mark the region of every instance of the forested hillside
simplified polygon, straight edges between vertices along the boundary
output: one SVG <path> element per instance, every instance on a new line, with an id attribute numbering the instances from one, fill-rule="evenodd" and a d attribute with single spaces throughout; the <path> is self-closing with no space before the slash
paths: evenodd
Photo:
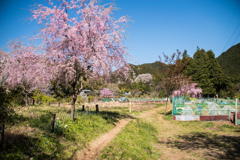
<path id="1" fill-rule="evenodd" d="M 237 43 L 239 44 L 233 46 L 230 48 L 225 52 L 224 52 L 217 58 L 222 69 L 225 74 L 234 78 L 237 78 L 237 76 L 239 81 L 240 79 L 240 43 Z"/>
<path id="2" fill-rule="evenodd" d="M 130 65 L 132 69 L 135 73 L 136 76 L 140 74 L 149 73 L 154 76 L 160 75 L 162 71 L 161 70 L 161 62 L 157 61 L 153 63 L 148 63 L 139 65 L 135 65 L 131 64 Z"/>
<path id="3" fill-rule="evenodd" d="M 217 58 L 215 58 L 215 54 L 210 50 L 206 51 L 203 49 L 198 48 L 193 57 L 189 57 L 186 52 L 185 56 L 190 60 L 184 68 L 184 73 L 189 77 L 191 77 L 193 82 L 198 83 L 198 87 L 203 88 L 203 96 L 214 96 L 217 94 L 222 97 L 226 97 L 228 96 L 232 97 L 234 94 L 240 92 L 236 90 L 232 87 L 238 83 L 229 77 L 238 78 L 240 74 L 240 44 L 239 44 L 232 47 L 227 51 Z M 140 74 L 148 73 L 152 74 L 154 79 L 155 85 L 161 84 L 161 77 L 166 69 L 162 69 L 160 61 L 155 61 L 157 62 L 138 65 L 134 65 L 130 64 L 131 67 L 135 73 L 136 76 Z"/>

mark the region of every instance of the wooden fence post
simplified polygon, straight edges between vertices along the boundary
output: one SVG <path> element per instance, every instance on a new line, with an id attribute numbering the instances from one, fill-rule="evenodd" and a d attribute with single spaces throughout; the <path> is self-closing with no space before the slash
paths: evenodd
<path id="1" fill-rule="evenodd" d="M 55 132 L 54 131 L 54 127 L 55 121 L 56 113 L 52 113 L 51 126 L 51 133 Z"/>
<path id="2" fill-rule="evenodd" d="M 89 111 L 89 106 L 86 106 L 86 112 L 88 115 Z"/>
<path id="3" fill-rule="evenodd" d="M 96 106 L 96 113 L 99 113 L 99 108 L 97 103 Z"/>
<path id="4" fill-rule="evenodd" d="M 60 101 L 58 104 L 59 108 L 60 106 Z"/>
<path id="5" fill-rule="evenodd" d="M 39 106 L 41 104 L 40 100 L 39 102 Z"/>
<path id="6" fill-rule="evenodd" d="M 49 100 L 48 106 L 50 106 L 50 102 Z"/>
<path id="7" fill-rule="evenodd" d="M 33 98 L 33 104 L 32 102 L 33 106 L 35 104 L 35 100 Z"/>
<path id="8" fill-rule="evenodd" d="M 82 111 L 85 111 L 84 105 L 82 105 Z"/>
<path id="9" fill-rule="evenodd" d="M 4 130 L 5 124 L 1 123 L 3 124 L 0 124 L 0 148 L 3 148 L 4 140 Z"/>
<path id="10" fill-rule="evenodd" d="M 237 125 L 237 115 L 238 111 L 237 108 L 238 104 L 237 103 L 238 103 L 238 99 L 236 98 L 236 105 L 235 118 L 235 125 Z"/>
<path id="11" fill-rule="evenodd" d="M 130 102 L 130 105 L 129 108 L 131 114 L 131 100 Z"/>

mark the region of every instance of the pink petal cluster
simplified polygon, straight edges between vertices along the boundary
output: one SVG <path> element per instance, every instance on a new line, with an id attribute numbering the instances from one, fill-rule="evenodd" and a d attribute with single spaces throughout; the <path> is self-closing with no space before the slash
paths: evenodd
<path id="1" fill-rule="evenodd" d="M 202 89 L 200 88 L 194 88 L 199 84 L 195 83 L 193 83 L 191 84 L 185 85 L 180 88 L 180 89 L 173 92 L 174 97 L 175 96 L 188 95 L 191 97 L 201 97 Z"/>
<path id="2" fill-rule="evenodd" d="M 7 58 L 7 61 L 1 74 L 2 75 L 7 75 L 6 84 L 11 88 L 15 88 L 13 87 L 19 86 L 23 88 L 25 93 L 29 93 L 36 89 L 43 90 L 47 90 L 50 86 L 51 75 L 49 71 L 49 67 L 45 58 L 41 55 L 35 53 L 36 50 L 32 47 L 25 47 L 20 44 L 16 45 L 15 43 L 12 47 L 13 51 L 11 56 Z"/>
<path id="3" fill-rule="evenodd" d="M 70 83 L 83 76 L 91 79 L 95 79 L 99 77 L 110 77 L 111 73 L 120 74 L 126 76 L 130 69 L 130 68 L 125 57 L 130 57 L 123 44 L 124 34 L 124 27 L 128 20 L 125 16 L 121 17 L 120 19 L 115 21 L 111 16 L 113 7 L 112 6 L 100 5 L 97 0 L 90 0 L 88 4 L 86 0 L 72 0 L 70 1 L 62 0 L 58 6 L 55 5 L 49 0 L 49 7 L 38 5 L 38 9 L 31 11 L 33 19 L 36 19 L 38 23 L 44 26 L 44 27 L 38 35 L 39 38 L 42 38 L 47 50 L 47 55 L 55 64 L 57 76 L 64 72 L 66 76 L 62 77 L 56 77 L 60 79 L 64 77 L 66 83 Z"/>
<path id="4" fill-rule="evenodd" d="M 104 98 L 111 97 L 113 96 L 113 92 L 107 88 L 103 88 L 100 92 L 100 98 Z"/>

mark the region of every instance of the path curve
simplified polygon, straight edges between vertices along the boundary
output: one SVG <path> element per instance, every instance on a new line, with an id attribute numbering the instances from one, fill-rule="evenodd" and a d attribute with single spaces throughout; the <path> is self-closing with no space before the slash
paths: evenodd
<path id="1" fill-rule="evenodd" d="M 88 147 L 82 150 L 78 153 L 77 152 L 76 160 L 92 160 L 97 158 L 102 150 L 108 145 L 108 144 L 121 130 L 123 128 L 132 120 L 130 119 L 122 119 L 116 124 L 115 128 L 110 131 L 107 133 L 99 137 L 99 138 L 92 142 L 90 144 Z"/>
<path id="2" fill-rule="evenodd" d="M 132 119 L 122 119 L 116 124 L 115 128 L 114 128 L 107 133 L 101 136 L 97 139 L 95 141 L 91 142 L 89 146 L 84 149 L 77 152 L 75 160 L 91 160 L 95 159 L 99 156 L 101 151 L 105 148 L 112 139 L 126 126 Z M 134 116 L 137 118 L 142 118 L 147 117 L 159 110 L 161 108 L 155 108 L 145 112 L 138 116 Z"/>

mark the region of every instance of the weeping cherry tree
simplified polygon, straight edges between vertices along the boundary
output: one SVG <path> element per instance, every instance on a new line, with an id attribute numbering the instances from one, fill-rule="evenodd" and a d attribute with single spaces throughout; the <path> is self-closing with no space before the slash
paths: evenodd
<path id="1" fill-rule="evenodd" d="M 84 79 L 93 80 L 99 79 L 99 77 L 106 79 L 110 78 L 112 74 L 123 76 L 127 76 L 130 69 L 126 59 L 131 56 L 127 52 L 123 42 L 124 42 L 125 25 L 129 20 L 124 16 L 117 20 L 112 17 L 113 6 L 111 4 L 107 5 L 102 5 L 96 0 L 73 0 L 69 1 L 63 0 L 56 3 L 49 0 L 48 6 L 36 5 L 36 8 L 32 10 L 32 16 L 43 28 L 37 36 L 43 39 L 43 44 L 46 48 L 46 55 L 51 64 L 53 70 L 51 72 L 59 82 L 61 81 L 71 86 L 72 90 L 71 115 L 73 122 L 74 120 L 74 113 L 77 96 L 83 88 L 83 83 Z"/>

